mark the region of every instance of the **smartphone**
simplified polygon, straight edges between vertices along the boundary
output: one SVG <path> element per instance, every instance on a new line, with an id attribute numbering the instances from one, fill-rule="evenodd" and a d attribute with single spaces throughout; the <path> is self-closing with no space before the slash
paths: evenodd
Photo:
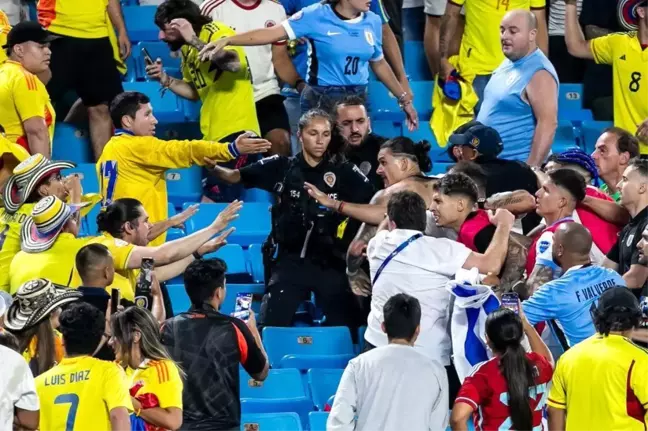
<path id="1" fill-rule="evenodd" d="M 140 273 L 136 284 L 135 295 L 135 304 L 140 307 L 150 309 L 152 304 L 151 303 L 152 275 L 154 268 L 154 260 L 151 258 L 142 258 L 140 269 Z"/>
<path id="2" fill-rule="evenodd" d="M 154 62 L 147 49 L 142 47 L 141 52 L 144 58 L 146 65 L 152 65 Z"/>
<path id="3" fill-rule="evenodd" d="M 118 310 L 118 308 L 120 300 L 120 293 L 119 289 L 112 288 L 111 293 L 111 308 L 110 312 L 111 314 L 115 314 Z"/>
<path id="4" fill-rule="evenodd" d="M 506 293 L 502 294 L 501 303 L 502 307 L 508 308 L 512 310 L 517 314 L 519 314 L 519 296 L 516 292 Z"/>
<path id="5" fill-rule="evenodd" d="M 245 321 L 249 319 L 252 300 L 253 295 L 250 293 L 238 293 L 236 299 L 234 312 L 233 316 Z"/>

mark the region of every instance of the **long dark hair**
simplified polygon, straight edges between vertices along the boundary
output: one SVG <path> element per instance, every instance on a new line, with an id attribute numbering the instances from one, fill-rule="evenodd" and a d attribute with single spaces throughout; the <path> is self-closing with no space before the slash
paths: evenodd
<path id="1" fill-rule="evenodd" d="M 38 324 L 20 332 L 13 332 L 18 341 L 18 351 L 21 353 L 28 350 L 33 338 L 36 337 L 36 347 L 34 356 L 31 359 L 29 365 L 31 370 L 35 377 L 53 368 L 56 362 L 55 336 L 53 327 L 48 317 Z"/>
<path id="2" fill-rule="evenodd" d="M 499 357 L 499 368 L 507 384 L 509 413 L 512 421 L 512 429 L 520 431 L 533 429 L 533 414 L 530 404 L 529 389 L 534 387 L 537 374 L 536 367 L 527 357 L 524 349 L 521 344 L 524 332 L 522 322 L 519 316 L 510 309 L 501 308 L 488 315 L 485 326 L 486 332 L 494 351 Z"/>
<path id="3" fill-rule="evenodd" d="M 391 139 L 382 144 L 380 148 L 383 149 L 390 149 L 393 154 L 404 156 L 416 161 L 422 173 L 429 172 L 432 168 L 432 161 L 429 156 L 429 150 L 431 149 L 431 145 L 428 141 L 424 140 L 415 143 L 409 137 L 400 136 Z"/>
<path id="4" fill-rule="evenodd" d="M 142 205 L 139 200 L 131 198 L 122 198 L 116 200 L 99 213 L 97 217 L 97 226 L 99 231 L 108 233 L 115 238 L 121 238 L 124 232 L 124 226 L 128 221 L 136 227 L 135 221 L 140 217 Z"/>

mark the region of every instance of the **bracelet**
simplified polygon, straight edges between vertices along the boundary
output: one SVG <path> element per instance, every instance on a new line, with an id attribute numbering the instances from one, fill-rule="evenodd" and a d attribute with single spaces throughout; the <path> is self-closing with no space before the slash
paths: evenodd
<path id="1" fill-rule="evenodd" d="M 345 202 L 344 201 L 340 201 L 340 202 L 336 211 L 339 213 L 342 213 L 343 208 L 345 204 Z"/>
<path id="2" fill-rule="evenodd" d="M 164 79 L 160 81 L 161 84 L 163 88 L 168 88 L 172 85 L 173 79 L 172 77 L 165 73 L 164 75 Z"/>
<path id="3" fill-rule="evenodd" d="M 199 253 L 197 252 L 199 251 L 194 251 L 193 254 L 192 254 L 195 259 L 198 260 L 202 259 L 202 255 Z"/>
<path id="4" fill-rule="evenodd" d="M 358 270 L 352 272 L 350 271 L 349 270 L 347 266 L 345 273 L 346 271 L 346 275 L 352 277 L 357 275 L 358 274 Z"/>

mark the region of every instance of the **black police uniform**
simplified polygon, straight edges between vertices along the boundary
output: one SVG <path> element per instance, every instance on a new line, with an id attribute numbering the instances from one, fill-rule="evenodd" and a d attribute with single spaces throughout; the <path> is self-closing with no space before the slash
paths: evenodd
<path id="1" fill-rule="evenodd" d="M 639 251 L 637 246 L 642 237 L 642 233 L 648 224 L 648 207 L 646 207 L 633 218 L 630 221 L 622 230 L 619 234 L 616 244 L 610 250 L 606 257 L 618 265 L 618 274 L 623 275 L 629 271 L 631 266 L 639 263 Z M 633 293 L 639 298 L 641 295 L 648 296 L 648 280 L 644 285 L 642 289 L 633 289 Z"/>
<path id="2" fill-rule="evenodd" d="M 275 262 L 272 268 L 259 319 L 260 324 L 267 326 L 290 326 L 299 303 L 310 298 L 311 291 L 315 293 L 317 304 L 324 310 L 327 325 L 356 327 L 359 319 L 356 302 L 348 284 L 345 257 L 349 243 L 344 231 L 354 225 L 344 217 L 319 205 L 304 188 L 304 182 L 309 182 L 328 195 L 345 202 L 368 203 L 374 192 L 372 185 L 356 166 L 348 162 L 334 163 L 327 157 L 315 167 L 309 166 L 300 153 L 292 158 L 274 156 L 240 169 L 241 183 L 247 188 L 257 187 L 278 195 L 278 202 L 273 208 L 273 231 L 270 237 L 279 245 Z"/>

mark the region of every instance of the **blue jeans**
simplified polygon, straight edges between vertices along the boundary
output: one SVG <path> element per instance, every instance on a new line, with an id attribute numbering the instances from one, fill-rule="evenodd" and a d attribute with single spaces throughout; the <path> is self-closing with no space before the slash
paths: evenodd
<path id="1" fill-rule="evenodd" d="M 367 85 L 359 85 L 357 86 L 330 86 L 326 87 L 320 86 L 307 86 L 302 90 L 300 102 L 302 114 L 316 108 L 321 109 L 327 112 L 331 112 L 335 104 L 349 95 L 355 95 L 360 96 L 366 99 L 367 89 Z"/>
<path id="2" fill-rule="evenodd" d="M 492 75 L 478 75 L 474 78 L 473 83 L 473 88 L 478 97 L 478 102 L 474 109 L 475 117 L 477 116 L 481 107 L 483 99 L 484 93 L 485 88 L 489 81 Z"/>

